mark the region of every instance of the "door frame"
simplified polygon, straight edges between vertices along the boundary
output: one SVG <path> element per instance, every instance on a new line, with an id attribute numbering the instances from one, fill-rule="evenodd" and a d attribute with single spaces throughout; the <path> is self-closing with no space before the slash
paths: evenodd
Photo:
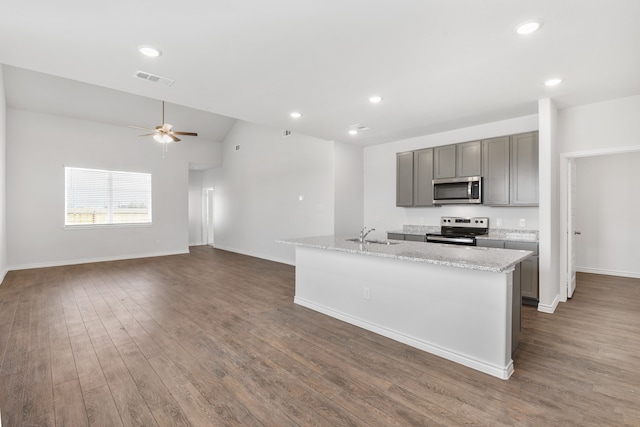
<path id="1" fill-rule="evenodd" d="M 204 245 L 214 246 L 215 232 L 215 187 L 206 187 L 202 189 L 202 241 Z"/>
<path id="2" fill-rule="evenodd" d="M 575 152 L 561 153 L 559 165 L 560 169 L 559 173 L 560 181 L 560 224 L 561 236 L 560 259 L 560 302 L 566 302 L 568 298 L 568 292 L 571 281 L 571 274 L 569 270 L 569 261 L 572 256 L 568 252 L 571 247 L 568 241 L 572 230 L 569 230 L 570 200 L 572 182 L 570 161 L 580 158 L 600 156 L 614 154 L 619 154 L 640 151 L 640 146 L 624 146 L 626 147 L 607 148 Z M 576 181 L 576 189 L 578 184 Z"/>

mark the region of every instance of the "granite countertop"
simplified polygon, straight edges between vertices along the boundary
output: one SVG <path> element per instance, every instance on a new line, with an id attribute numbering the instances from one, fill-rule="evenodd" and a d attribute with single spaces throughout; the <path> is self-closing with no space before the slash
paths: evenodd
<path id="1" fill-rule="evenodd" d="M 476 236 L 477 239 L 490 240 L 501 240 L 517 242 L 521 242 L 538 243 L 539 239 L 538 230 L 506 229 L 497 228 L 495 229 L 490 229 L 488 235 Z M 402 230 L 397 230 L 387 231 L 390 233 L 416 235 L 423 235 L 429 233 L 440 233 L 440 226 L 434 226 L 410 225 L 404 225 Z"/>
<path id="2" fill-rule="evenodd" d="M 364 244 L 345 240 L 354 236 L 339 236 L 330 235 L 324 236 L 279 240 L 279 243 L 343 252 L 433 264 L 467 269 L 501 273 L 509 270 L 515 265 L 531 255 L 531 251 L 491 248 L 472 246 L 463 246 L 442 244 L 392 240 L 388 241 L 396 244 L 378 244 L 372 243 Z"/>

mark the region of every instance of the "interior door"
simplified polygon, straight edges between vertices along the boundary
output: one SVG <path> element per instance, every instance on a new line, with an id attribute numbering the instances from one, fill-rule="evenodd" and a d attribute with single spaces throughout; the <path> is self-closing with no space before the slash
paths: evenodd
<path id="1" fill-rule="evenodd" d="M 567 214 L 567 230 L 568 234 L 567 255 L 567 265 L 568 269 L 567 274 L 568 279 L 567 288 L 567 297 L 571 299 L 576 287 L 576 260 L 575 247 L 576 237 L 580 232 L 575 230 L 576 226 L 576 205 L 575 201 L 576 193 L 576 168 L 574 159 L 569 159 L 568 164 L 568 182 L 569 184 Z"/>

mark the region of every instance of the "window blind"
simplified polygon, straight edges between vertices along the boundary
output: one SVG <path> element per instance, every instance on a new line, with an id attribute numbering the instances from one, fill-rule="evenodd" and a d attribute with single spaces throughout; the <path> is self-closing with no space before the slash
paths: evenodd
<path id="1" fill-rule="evenodd" d="M 138 224 L 151 223 L 151 174 L 141 173 L 65 167 L 65 226 L 88 225 Z"/>

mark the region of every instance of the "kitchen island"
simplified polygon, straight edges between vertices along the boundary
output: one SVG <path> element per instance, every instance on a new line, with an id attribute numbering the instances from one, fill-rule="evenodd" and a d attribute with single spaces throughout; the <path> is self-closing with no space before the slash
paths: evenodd
<path id="1" fill-rule="evenodd" d="M 518 283 L 514 288 L 513 273 L 515 266 L 530 255 L 528 251 L 396 241 L 381 243 L 360 243 L 347 240 L 350 236 L 322 236 L 287 240 L 280 242 L 296 245 L 296 266 L 295 303 L 502 379 L 508 379 L 513 371 L 512 353 L 519 330 L 519 319 L 513 317 L 514 307 L 518 318 L 520 305 Z M 517 320 L 517 331 L 512 326 L 513 320 Z"/>

